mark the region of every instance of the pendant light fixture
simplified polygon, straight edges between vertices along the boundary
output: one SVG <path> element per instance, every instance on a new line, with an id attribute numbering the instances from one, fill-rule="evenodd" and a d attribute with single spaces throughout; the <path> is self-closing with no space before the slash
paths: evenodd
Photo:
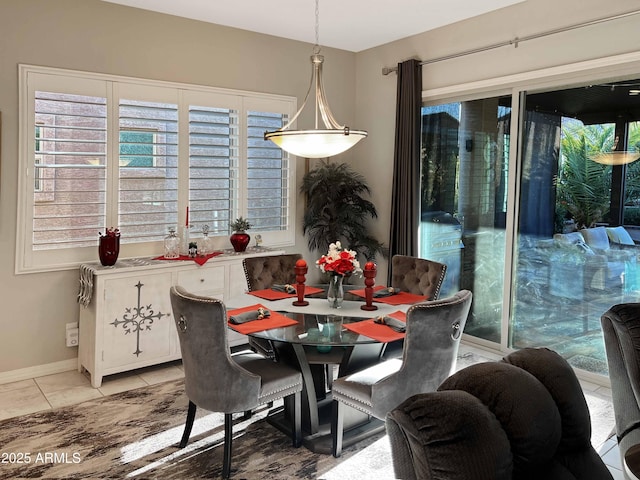
<path id="1" fill-rule="evenodd" d="M 319 37 L 319 0 L 315 1 L 315 46 L 311 57 L 312 69 L 312 76 L 310 85 L 303 103 L 301 107 L 286 125 L 278 130 L 264 133 L 265 140 L 270 140 L 284 150 L 294 155 L 309 158 L 324 158 L 339 154 L 347 150 L 367 136 L 367 132 L 362 130 L 355 130 L 338 123 L 331 112 L 326 97 L 322 81 L 322 66 L 325 58 L 320 54 Z M 304 109 L 313 90 L 315 97 L 315 129 L 301 130 L 289 129 Z M 325 128 L 318 128 L 320 116 Z"/>
<path id="2" fill-rule="evenodd" d="M 613 148 L 611 152 L 604 152 L 593 154 L 588 157 L 593 161 L 605 165 L 625 165 L 637 161 L 640 157 L 640 152 L 628 151 L 620 151 L 616 150 L 618 143 L 620 137 L 616 136 L 614 142 Z"/>

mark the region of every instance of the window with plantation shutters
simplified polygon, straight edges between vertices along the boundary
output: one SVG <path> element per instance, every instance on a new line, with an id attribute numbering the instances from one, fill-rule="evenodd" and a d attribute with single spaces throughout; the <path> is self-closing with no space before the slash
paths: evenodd
<path id="1" fill-rule="evenodd" d="M 121 235 L 120 258 L 154 256 L 163 254 L 163 240 L 169 229 L 182 226 L 188 217 L 192 239 L 197 240 L 206 224 L 217 249 L 229 248 L 229 223 L 241 216 L 253 223 L 252 232 L 260 233 L 266 246 L 280 247 L 294 244 L 295 232 L 291 193 L 296 169 L 287 154 L 263 138 L 264 132 L 281 127 L 295 110 L 295 100 L 288 97 L 65 70 L 20 65 L 20 164 L 24 173 L 19 182 L 19 192 L 16 273 L 76 268 L 80 263 L 97 261 L 98 234 L 108 228 L 119 228 Z"/>
<path id="2" fill-rule="evenodd" d="M 176 226 L 178 218 L 178 108 L 176 104 L 121 99 L 119 103 L 119 174 L 118 228 L 131 240 L 141 242 L 163 240 L 169 227 Z"/>
<path id="3" fill-rule="evenodd" d="M 229 224 L 234 218 L 234 208 L 239 189 L 238 117 L 238 112 L 231 109 L 190 105 L 189 110 L 189 188 L 190 222 L 195 225 L 209 225 L 211 235 L 225 235 L 229 233 Z"/>
<path id="4" fill-rule="evenodd" d="M 289 160 L 284 151 L 278 147 L 272 142 L 264 140 L 264 132 L 276 130 L 282 127 L 286 120 L 282 114 L 253 111 L 249 111 L 247 117 L 247 135 L 248 139 L 247 150 L 247 194 L 248 200 L 247 217 L 257 230 L 263 229 L 270 230 L 286 230 L 288 226 L 290 192 L 289 179 Z"/>
<path id="5" fill-rule="evenodd" d="M 34 108 L 35 136 L 31 169 L 33 173 L 33 188 L 29 202 L 32 213 L 32 250 L 76 248 L 95 244 L 96 238 L 105 221 L 105 199 L 106 179 L 104 168 L 106 153 L 106 98 L 53 92 L 36 91 L 34 95 Z"/>

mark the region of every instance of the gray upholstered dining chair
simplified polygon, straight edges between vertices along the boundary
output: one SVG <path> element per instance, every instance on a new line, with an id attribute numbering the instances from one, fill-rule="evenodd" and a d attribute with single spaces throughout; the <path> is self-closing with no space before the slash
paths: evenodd
<path id="1" fill-rule="evenodd" d="M 248 412 L 261 405 L 284 397 L 286 411 L 292 420 L 293 446 L 298 447 L 301 443 L 301 401 L 302 379 L 301 373 L 291 367 L 274 362 L 254 353 L 230 354 L 227 337 L 227 317 L 225 305 L 217 299 L 191 294 L 179 286 L 172 286 L 170 292 L 171 302 L 179 338 L 185 377 L 185 388 L 189 403 L 186 424 L 180 444 L 181 449 L 187 445 L 196 413 L 197 407 L 214 412 L 223 412 L 225 417 L 225 430 L 223 468 L 223 477 L 228 478 L 230 474 L 233 431 L 233 413 Z"/>
<path id="2" fill-rule="evenodd" d="M 275 285 L 296 284 L 296 277 L 294 268 L 297 261 L 303 257 L 299 254 L 282 254 L 280 255 L 254 257 L 250 257 L 243 259 L 243 267 L 247 283 L 248 291 L 255 291 L 270 288 Z M 268 358 L 277 360 L 277 353 L 271 341 L 249 337 L 248 340 L 249 346 L 256 352 Z"/>
<path id="3" fill-rule="evenodd" d="M 436 261 L 403 255 L 395 255 L 392 257 L 391 278 L 391 287 L 398 288 L 403 291 L 419 295 L 425 296 L 427 301 L 436 300 L 439 296 L 441 287 L 445 277 L 447 266 Z"/>
<path id="4" fill-rule="evenodd" d="M 297 261 L 303 257 L 299 254 L 283 254 L 279 255 L 258 257 L 250 257 L 243 259 L 243 267 L 247 282 L 248 290 L 252 291 L 266 289 L 278 284 L 296 284 L 294 267 Z"/>
<path id="5" fill-rule="evenodd" d="M 601 317 L 601 322 L 607 358 L 615 419 L 616 434 L 622 458 L 631 447 L 640 443 L 640 303 L 624 303 L 611 306 Z"/>
<path id="6" fill-rule="evenodd" d="M 460 341 L 471 305 L 472 293 L 467 290 L 461 290 L 449 298 L 416 304 L 408 309 L 406 317 L 406 332 L 402 359 L 394 358 L 352 374 L 334 380 L 332 389 L 333 403 L 333 414 L 331 427 L 332 439 L 332 452 L 335 457 L 341 456 L 344 425 L 344 406 L 352 407 L 378 419 L 384 420 L 388 412 L 412 395 L 434 391 L 454 371 Z"/>
<path id="7" fill-rule="evenodd" d="M 423 259 L 411 256 L 401 255 L 394 255 L 392 258 L 391 273 L 391 287 L 397 288 L 403 291 L 418 295 L 425 296 L 427 301 L 437 300 L 446 274 L 447 266 L 442 263 L 427 259 Z M 398 358 L 402 356 L 403 346 L 403 341 L 399 340 L 386 345 L 383 354 L 383 359 Z"/>

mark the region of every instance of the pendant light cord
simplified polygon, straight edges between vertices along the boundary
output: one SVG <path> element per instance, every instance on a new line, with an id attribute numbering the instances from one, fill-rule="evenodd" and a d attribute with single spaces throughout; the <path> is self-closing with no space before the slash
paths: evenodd
<path id="1" fill-rule="evenodd" d="M 320 53 L 321 49 L 319 42 L 319 0 L 315 0 L 315 43 L 313 51 L 316 55 Z"/>

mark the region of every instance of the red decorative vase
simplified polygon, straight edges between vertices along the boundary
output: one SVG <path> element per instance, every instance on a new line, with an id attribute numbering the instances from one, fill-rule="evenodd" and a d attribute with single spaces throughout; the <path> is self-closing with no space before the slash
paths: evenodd
<path id="1" fill-rule="evenodd" d="M 99 257 L 100 261 L 103 266 L 111 266 L 115 264 L 119 255 L 120 239 L 120 234 L 116 235 L 101 235 L 99 238 Z"/>
<path id="2" fill-rule="evenodd" d="M 230 241 L 233 247 L 236 252 L 244 252 L 249 244 L 250 239 L 250 235 L 245 232 L 234 232 L 230 237 Z"/>

